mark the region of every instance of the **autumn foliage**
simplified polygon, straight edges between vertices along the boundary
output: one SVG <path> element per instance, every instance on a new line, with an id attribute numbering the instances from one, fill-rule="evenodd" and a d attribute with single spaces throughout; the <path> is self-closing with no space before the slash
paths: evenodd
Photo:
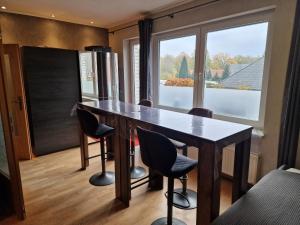
<path id="1" fill-rule="evenodd" d="M 166 81 L 165 86 L 171 86 L 188 87 L 193 87 L 194 85 L 194 80 L 190 78 L 171 78 Z"/>

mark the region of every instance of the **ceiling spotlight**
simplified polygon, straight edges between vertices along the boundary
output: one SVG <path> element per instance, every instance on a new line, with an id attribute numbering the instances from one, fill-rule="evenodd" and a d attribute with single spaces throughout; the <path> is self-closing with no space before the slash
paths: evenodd
<path id="1" fill-rule="evenodd" d="M 7 10 L 6 6 L 1 6 L 1 9 L 5 10 L 6 8 Z"/>
<path id="2" fill-rule="evenodd" d="M 53 14 L 50 15 L 52 16 L 50 17 L 55 18 L 55 15 Z"/>
<path id="3" fill-rule="evenodd" d="M 93 20 L 92 22 L 91 20 L 90 24 L 94 24 Z"/>

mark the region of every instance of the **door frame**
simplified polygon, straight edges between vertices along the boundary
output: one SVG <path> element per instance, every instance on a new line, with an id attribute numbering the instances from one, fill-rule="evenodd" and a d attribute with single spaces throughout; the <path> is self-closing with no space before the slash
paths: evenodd
<path id="1" fill-rule="evenodd" d="M 12 196 L 13 200 L 14 208 L 16 214 L 19 219 L 25 219 L 26 215 L 25 210 L 24 200 L 20 172 L 18 159 L 15 150 L 13 146 L 12 131 L 10 123 L 8 107 L 7 100 L 5 83 L 4 78 L 4 59 L 1 30 L 0 31 L 0 110 L 3 128 L 7 157 L 10 176 L 9 177 L 11 185 Z"/>
<path id="2" fill-rule="evenodd" d="M 18 44 L 3 44 L 4 56 L 4 64 L 5 62 L 5 57 L 8 56 L 8 64 L 11 77 L 6 77 L 10 75 L 7 73 L 8 68 L 4 69 L 5 75 L 4 73 L 4 78 L 7 81 L 6 86 L 7 101 L 9 109 L 11 113 L 11 119 L 13 126 L 12 134 L 14 145 L 16 149 L 16 153 L 19 160 L 28 160 L 32 159 L 31 137 L 30 136 L 29 124 L 27 111 L 26 96 L 24 84 L 22 66 L 20 49 Z M 23 148 L 17 149 L 18 144 L 24 146 Z M 12 90 L 8 90 L 8 86 L 10 86 Z M 9 80 L 13 80 L 10 85 Z"/>

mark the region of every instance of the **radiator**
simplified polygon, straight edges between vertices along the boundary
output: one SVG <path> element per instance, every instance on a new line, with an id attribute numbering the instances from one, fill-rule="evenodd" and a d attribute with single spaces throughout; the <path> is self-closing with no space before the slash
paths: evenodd
<path id="1" fill-rule="evenodd" d="M 233 176 L 234 162 L 234 150 L 232 147 L 228 147 L 223 150 L 222 170 L 222 173 L 229 176 Z M 257 153 L 251 153 L 250 155 L 249 170 L 248 183 L 253 184 L 254 184 L 257 182 L 259 166 L 260 166 L 260 155 Z"/>

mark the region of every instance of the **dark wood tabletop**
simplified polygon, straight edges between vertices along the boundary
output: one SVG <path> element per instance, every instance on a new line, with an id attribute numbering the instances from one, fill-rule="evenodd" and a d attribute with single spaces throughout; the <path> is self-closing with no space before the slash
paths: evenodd
<path id="1" fill-rule="evenodd" d="M 83 102 L 79 104 L 95 112 L 100 111 L 116 114 L 124 117 L 153 125 L 164 127 L 195 138 L 200 138 L 207 141 L 218 142 L 238 133 L 252 129 L 251 126 L 203 117 L 161 109 L 157 108 L 152 108 L 144 106 L 121 102 L 121 101 L 106 100 L 102 101 Z"/>
<path id="2" fill-rule="evenodd" d="M 222 156 L 223 148 L 231 144 L 235 144 L 234 174 L 233 179 L 232 201 L 235 201 L 248 191 L 248 177 L 252 127 L 251 126 L 207 118 L 155 108 L 137 105 L 111 100 L 105 100 L 103 101 L 96 101 L 79 103 L 79 106 L 96 114 L 105 119 L 108 124 L 116 128 L 116 133 L 114 141 L 116 183 L 116 197 L 128 207 L 131 197 L 131 188 L 129 166 L 130 162 L 129 157 L 130 153 L 129 149 L 130 129 L 140 126 L 157 131 L 169 137 L 187 144 L 198 148 L 199 152 L 198 157 L 197 204 L 196 225 L 207 225 L 219 215 L 220 203 L 220 183 L 222 171 Z M 87 145 L 83 133 L 81 136 L 81 145 L 82 167 L 84 169 L 89 165 L 85 158 L 88 154 Z M 162 178 L 154 185 L 150 186 L 156 189 L 162 189 Z"/>

